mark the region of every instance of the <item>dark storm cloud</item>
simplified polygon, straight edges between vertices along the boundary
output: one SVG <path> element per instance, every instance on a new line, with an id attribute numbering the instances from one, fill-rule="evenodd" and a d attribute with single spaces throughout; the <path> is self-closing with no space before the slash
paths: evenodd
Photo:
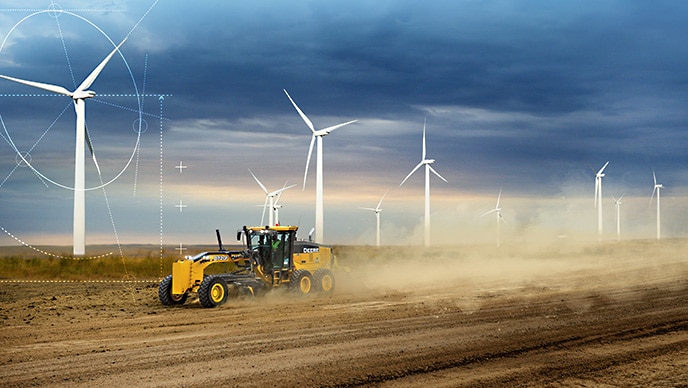
<path id="1" fill-rule="evenodd" d="M 437 159 L 435 168 L 451 182 L 438 188 L 450 192 L 492 196 L 501 187 L 524 196 L 560 195 L 576 184 L 586 196 L 591 183 L 590 170 L 610 159 L 608 187 L 642 191 L 653 168 L 662 171 L 664 183 L 678 195 L 686 184 L 685 129 L 687 125 L 688 46 L 684 45 L 688 4 L 670 1 L 577 1 L 458 1 L 241 2 L 207 1 L 192 5 L 178 1 L 160 1 L 134 30 L 123 49 L 140 92 L 171 95 L 162 102 L 146 96 L 144 109 L 151 129 L 143 139 L 148 162 L 156 163 L 157 128 L 165 128 L 165 158 L 197 162 L 197 185 L 220 175 L 238 185 L 255 185 L 245 169 L 260 159 L 264 181 L 281 182 L 284 178 L 273 165 L 287 169 L 295 180 L 301 180 L 311 134 L 282 91 L 286 89 L 318 128 L 357 118 L 359 123 L 339 130 L 325 139 L 327 180 L 343 191 L 352 179 L 384 192 L 382 185 L 396 186 L 420 159 L 423 119 L 427 116 L 428 156 Z M 50 30 L 55 21 L 46 16 L 34 22 L 41 32 L 17 31 L 12 45 L 0 57 L 0 73 L 70 86 L 81 81 L 111 48 L 100 34 L 69 35 L 70 26 L 81 32 L 93 29 L 60 18 L 75 80 L 65 69 L 65 52 L 60 37 Z M 114 144 L 125 148 L 130 144 L 132 116 L 108 116 L 108 103 L 132 109 L 134 101 L 103 98 L 88 102 L 96 143 L 101 148 Z M 85 13 L 117 41 L 127 34 L 150 7 L 153 1 L 99 5 L 125 11 Z M 65 107 L 60 103 L 41 102 L 53 109 L 46 113 L 23 99 L 2 97 L 0 111 L 16 137 L 20 128 L 46 129 L 39 119 Z M 109 64 L 92 88 L 99 92 L 130 93 L 133 88 L 120 59 Z M 0 80 L 0 93 L 29 93 L 27 87 Z M 59 132 L 67 133 L 73 129 L 74 110 L 66 109 Z M 6 147 L 1 178 L 14 166 L 14 153 Z M 22 14 L 6 12 L 0 24 L 6 31 Z M 50 145 L 70 149 L 73 139 L 53 136 Z M 23 133 L 25 150 L 38 139 Z M 80 9 L 85 5 L 75 2 L 62 8 Z M 20 126 L 19 118 L 29 115 L 33 119 Z M 146 180 L 157 181 L 156 168 Z M 167 120 L 160 125 L 160 109 Z"/>
<path id="2" fill-rule="evenodd" d="M 682 27 L 672 11 L 658 6 L 648 10 L 624 2 L 623 7 L 606 2 L 562 9 L 549 3 L 525 2 L 521 5 L 466 2 L 444 9 L 438 6 L 406 8 L 404 3 L 383 3 L 370 16 L 361 4 L 328 6 L 312 3 L 294 10 L 282 7 L 270 13 L 270 3 L 259 3 L 256 8 L 269 11 L 266 18 L 247 18 L 242 9 L 229 4 L 217 9 L 229 17 L 228 23 L 190 30 L 185 45 L 174 46 L 163 56 L 165 67 L 155 67 L 158 77 L 167 79 L 166 87 L 178 97 L 188 96 L 188 110 L 179 111 L 180 116 L 198 112 L 201 117 L 223 104 L 225 114 L 240 116 L 254 112 L 275 113 L 283 108 L 282 87 L 291 88 L 304 104 L 321 114 L 337 114 L 342 111 L 352 111 L 364 116 L 404 114 L 408 106 L 433 104 L 477 106 L 498 111 L 524 111 L 542 114 L 557 114 L 587 109 L 605 110 L 624 97 L 625 93 L 681 92 L 686 77 L 680 69 L 685 63 L 685 49 L 680 46 Z M 355 11 L 342 11 L 349 6 Z"/>

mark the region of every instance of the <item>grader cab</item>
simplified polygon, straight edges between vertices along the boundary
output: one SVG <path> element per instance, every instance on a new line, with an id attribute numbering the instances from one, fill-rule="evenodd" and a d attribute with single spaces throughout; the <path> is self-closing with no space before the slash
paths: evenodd
<path id="1" fill-rule="evenodd" d="M 334 272 L 337 263 L 330 247 L 296 239 L 297 226 L 249 227 L 244 226 L 237 234 L 237 240 L 243 243 L 242 249 L 232 251 L 224 249 L 220 235 L 217 230 L 219 250 L 211 252 L 206 252 L 174 262 L 172 268 L 172 274 L 164 278 L 160 284 L 158 292 L 160 301 L 165 305 L 184 305 L 190 293 L 197 293 L 200 303 L 205 307 L 214 307 L 225 303 L 229 297 L 244 295 L 257 295 L 278 287 L 286 287 L 295 294 L 304 296 L 313 293 L 328 294 L 333 292 L 335 283 Z M 208 267 L 223 267 L 218 264 L 223 264 L 226 271 L 212 270 Z"/>

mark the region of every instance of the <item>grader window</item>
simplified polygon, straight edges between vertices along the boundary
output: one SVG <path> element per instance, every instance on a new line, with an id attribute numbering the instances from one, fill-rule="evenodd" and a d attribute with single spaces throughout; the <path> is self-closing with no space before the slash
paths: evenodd
<path id="1" fill-rule="evenodd" d="M 290 233 L 281 233 L 276 235 L 273 241 L 272 246 L 273 247 L 271 261 L 273 266 L 273 270 L 282 269 L 287 269 L 289 266 L 289 252 L 291 244 L 290 237 Z"/>
<path id="2" fill-rule="evenodd" d="M 264 268 L 270 266 L 271 264 L 269 261 L 271 254 L 272 247 L 270 242 L 269 235 L 259 232 L 258 233 L 254 232 L 255 233 L 251 233 L 250 240 L 250 249 L 257 251 L 260 257 L 261 261 L 260 265 L 262 266 L 264 270 L 270 270 L 270 268 Z"/>

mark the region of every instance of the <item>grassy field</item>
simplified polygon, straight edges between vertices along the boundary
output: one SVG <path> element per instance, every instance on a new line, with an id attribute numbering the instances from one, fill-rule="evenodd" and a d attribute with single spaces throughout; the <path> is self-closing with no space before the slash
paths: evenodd
<path id="1" fill-rule="evenodd" d="M 115 246 L 88 246 L 88 257 L 74 257 L 69 253 L 70 247 L 39 247 L 35 250 L 20 246 L 8 246 L 0 247 L 0 279 L 59 280 L 88 280 L 101 279 L 106 280 L 139 279 L 157 279 L 170 273 L 172 262 L 181 258 L 179 252 L 173 247 L 163 247 L 162 253 L 159 246 L 147 245 L 127 245 L 121 247 L 121 251 Z M 203 251 L 212 250 L 216 247 L 188 247 L 184 254 L 193 254 Z M 53 255 L 42 253 L 49 252 Z"/>

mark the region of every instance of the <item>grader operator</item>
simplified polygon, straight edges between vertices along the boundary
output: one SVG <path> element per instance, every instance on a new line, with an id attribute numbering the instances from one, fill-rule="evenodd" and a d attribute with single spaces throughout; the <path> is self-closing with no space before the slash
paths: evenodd
<path id="1" fill-rule="evenodd" d="M 172 274 L 164 278 L 160 284 L 158 292 L 160 301 L 165 305 L 180 305 L 185 303 L 190 293 L 197 293 L 200 303 L 205 307 L 214 307 L 225 303 L 230 296 L 247 295 L 257 295 L 273 288 L 286 286 L 291 292 L 301 296 L 313 293 L 329 294 L 333 292 L 335 283 L 334 271 L 337 266 L 331 247 L 296 239 L 297 226 L 244 227 L 237 234 L 237 240 L 243 242 L 243 249 L 232 251 L 224 249 L 219 232 L 217 231 L 219 251 L 206 252 L 174 262 L 172 268 Z M 228 270 L 218 273 L 206 274 L 206 269 L 212 265 L 216 267 L 223 262 Z"/>

